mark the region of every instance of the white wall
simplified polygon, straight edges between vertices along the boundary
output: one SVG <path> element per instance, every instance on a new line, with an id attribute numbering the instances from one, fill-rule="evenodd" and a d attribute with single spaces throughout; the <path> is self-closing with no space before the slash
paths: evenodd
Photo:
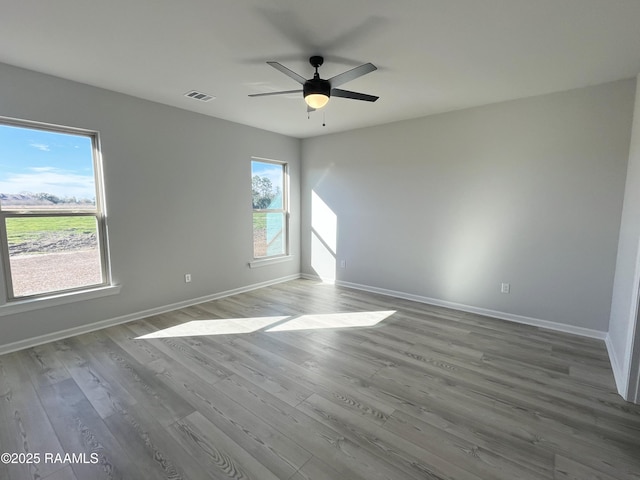
<path id="1" fill-rule="evenodd" d="M 628 154 L 635 83 L 629 80 L 353 131 L 302 140 L 302 272 L 367 288 L 390 290 L 414 297 L 490 312 L 508 318 L 537 322 L 603 338 L 607 330 Z M 511 283 L 511 294 L 500 294 L 501 282 Z M 339 260 L 346 260 L 346 268 L 340 268 Z"/>
<path id="2" fill-rule="evenodd" d="M 102 143 L 113 276 L 122 289 L 119 295 L 19 314 L 0 317 L 0 347 L 27 339 L 225 291 L 299 274 L 299 203 L 300 141 L 287 137 L 41 74 L 0 64 L 0 115 L 11 117 L 98 130 Z M 289 162 L 292 188 L 291 248 L 294 261 L 256 269 L 246 266 L 252 256 L 252 238 L 250 164 L 251 155 Z M 185 285 L 183 274 L 192 273 L 193 282 Z"/>
<path id="3" fill-rule="evenodd" d="M 618 250 L 610 321 L 607 344 L 618 388 L 622 396 L 628 399 L 635 397 L 638 383 L 638 373 L 640 346 L 640 331 L 637 327 L 638 301 L 638 292 L 640 277 L 640 109 L 640 89 L 637 87 L 626 183 Z M 632 352 L 635 339 L 635 356 L 632 360 Z M 640 87 L 640 77 L 637 78 L 638 86 Z M 633 391 L 629 391 L 630 385 Z"/>

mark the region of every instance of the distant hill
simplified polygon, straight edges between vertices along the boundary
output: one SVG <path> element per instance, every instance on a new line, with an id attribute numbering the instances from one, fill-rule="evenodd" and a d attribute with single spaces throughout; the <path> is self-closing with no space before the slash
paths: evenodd
<path id="1" fill-rule="evenodd" d="M 95 205 L 95 200 L 87 199 L 80 199 L 73 197 L 67 197 L 63 198 L 47 193 L 36 193 L 25 192 L 16 194 L 8 193 L 0 193 L 0 204 L 6 206 L 33 206 L 52 207 L 57 205 L 62 206 L 67 206 L 76 205 L 80 206 Z"/>

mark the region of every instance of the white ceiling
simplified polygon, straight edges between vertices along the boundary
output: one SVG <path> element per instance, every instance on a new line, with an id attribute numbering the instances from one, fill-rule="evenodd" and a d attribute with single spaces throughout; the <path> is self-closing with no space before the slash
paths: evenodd
<path id="1" fill-rule="evenodd" d="M 634 77 L 640 72 L 640 0 L 377 0 L 0 0 L 0 62 L 11 64 L 251 126 L 302 138 L 502 101 Z M 252 93 L 297 89 L 299 84 L 264 63 L 275 60 L 309 79 L 313 73 L 307 57 L 319 53 L 326 58 L 320 73 L 324 79 L 369 61 L 379 69 L 340 87 L 382 97 L 374 104 L 335 97 L 323 111 L 307 114 L 302 96 L 247 97 Z M 201 103 L 182 95 L 195 89 L 218 97 L 209 103 Z"/>

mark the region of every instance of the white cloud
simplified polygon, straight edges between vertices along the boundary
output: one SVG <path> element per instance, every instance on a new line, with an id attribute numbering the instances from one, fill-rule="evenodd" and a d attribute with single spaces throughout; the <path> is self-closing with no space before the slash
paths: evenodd
<path id="1" fill-rule="evenodd" d="M 95 185 L 93 176 L 63 173 L 59 173 L 54 169 L 49 169 L 45 168 L 39 169 L 31 169 L 36 173 L 10 174 L 6 180 L 0 181 L 0 193 L 19 193 L 23 192 L 40 193 L 49 193 L 61 197 L 72 197 L 93 199 L 95 196 Z"/>
<path id="2" fill-rule="evenodd" d="M 38 143 L 31 143 L 30 146 L 42 151 L 51 151 L 49 145 Z"/>

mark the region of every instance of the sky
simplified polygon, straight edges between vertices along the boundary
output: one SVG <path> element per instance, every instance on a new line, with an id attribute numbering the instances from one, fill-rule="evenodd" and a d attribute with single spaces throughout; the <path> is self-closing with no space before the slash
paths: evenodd
<path id="1" fill-rule="evenodd" d="M 62 198 L 73 197 L 80 199 L 95 199 L 95 183 L 93 165 L 91 137 L 61 133 L 4 125 L 0 125 L 0 193 L 49 193 Z"/>

